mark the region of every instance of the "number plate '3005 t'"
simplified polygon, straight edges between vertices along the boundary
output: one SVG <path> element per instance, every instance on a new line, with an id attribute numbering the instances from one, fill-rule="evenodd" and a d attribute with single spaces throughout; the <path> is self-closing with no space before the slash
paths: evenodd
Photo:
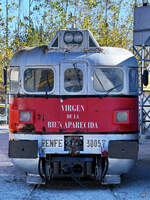
<path id="1" fill-rule="evenodd" d="M 74 152 L 78 152 L 83 151 L 83 136 L 65 136 L 64 139 L 64 151 Z"/>

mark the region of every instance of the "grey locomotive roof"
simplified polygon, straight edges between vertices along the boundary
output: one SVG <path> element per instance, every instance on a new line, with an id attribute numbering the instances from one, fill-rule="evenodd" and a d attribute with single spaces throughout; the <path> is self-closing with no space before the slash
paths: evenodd
<path id="1" fill-rule="evenodd" d="M 88 51 L 84 53 L 82 52 L 60 52 L 52 50 L 48 50 L 48 46 L 39 46 L 41 47 L 36 47 L 28 49 L 21 50 L 16 53 L 13 57 L 10 63 L 10 66 L 17 66 L 38 65 L 56 65 L 62 63 L 60 62 L 77 60 L 84 61 L 88 61 L 89 64 L 93 65 L 114 66 L 128 66 L 137 67 L 138 65 L 136 59 L 132 53 L 127 50 L 121 48 L 111 47 L 101 47 L 102 51 L 98 52 L 92 52 Z"/>

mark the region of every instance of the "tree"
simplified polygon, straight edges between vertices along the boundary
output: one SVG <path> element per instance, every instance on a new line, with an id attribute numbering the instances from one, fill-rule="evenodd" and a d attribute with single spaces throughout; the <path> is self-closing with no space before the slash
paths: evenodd
<path id="1" fill-rule="evenodd" d="M 1 6 L 0 13 L 0 23 L 1 27 L 0 40 L 0 50 L 4 56 L 4 54 L 8 54 L 7 55 L 4 60 L 9 60 L 14 52 L 21 48 L 45 44 L 49 43 L 59 29 L 71 28 L 73 23 L 78 28 L 85 29 L 89 29 L 93 34 L 97 40 L 100 46 L 116 46 L 120 47 L 129 48 L 132 46 L 133 7 L 133 1 L 131 0 L 86 0 L 18 0 L 6 0 L 6 6 L 4 12 L 4 6 Z M 0 61 L 2 65 L 2 57 Z"/>

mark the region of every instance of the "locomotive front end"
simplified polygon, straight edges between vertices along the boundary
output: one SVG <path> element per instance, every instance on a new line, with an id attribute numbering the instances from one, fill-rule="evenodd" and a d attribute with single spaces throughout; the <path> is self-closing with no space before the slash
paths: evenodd
<path id="1" fill-rule="evenodd" d="M 138 148 L 138 66 L 135 57 L 129 52 L 123 49 L 108 47 L 100 47 L 89 31 L 72 29 L 74 30 L 60 30 L 49 46 L 43 46 L 19 51 L 14 56 L 10 64 L 10 89 L 9 128 L 10 132 L 9 137 L 9 157 L 12 158 L 13 163 L 27 173 L 27 182 L 35 184 L 40 183 L 45 183 L 55 177 L 61 176 L 78 177 L 83 177 L 87 176 L 94 177 L 102 184 L 116 184 L 120 183 L 120 175 L 128 172 L 134 164 L 137 158 Z"/>

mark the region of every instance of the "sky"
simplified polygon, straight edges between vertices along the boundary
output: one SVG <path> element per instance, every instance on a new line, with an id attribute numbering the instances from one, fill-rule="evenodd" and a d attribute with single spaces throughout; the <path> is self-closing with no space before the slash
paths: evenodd
<path id="1" fill-rule="evenodd" d="M 9 21 L 9 29 L 10 33 L 12 32 L 18 28 L 18 24 L 17 22 L 18 18 L 17 17 L 20 12 L 20 19 L 23 23 L 25 22 L 24 17 L 28 17 L 29 15 L 29 2 L 30 0 L 4 0 L 0 0 L 1 6 L 0 4 L 0 8 L 2 8 L 2 12 L 0 12 L 0 18 L 3 18 L 5 23 L 5 20 L 4 16 L 6 16 L 6 10 L 5 5 L 6 7 L 6 1 L 11 5 L 11 9 L 9 9 L 9 17 L 16 15 L 15 16 L 11 23 Z M 41 9 L 40 10 L 36 12 L 36 14 L 32 16 L 32 18 L 34 22 L 35 27 L 39 27 L 41 23 L 41 17 L 44 13 L 44 11 L 45 10 Z M 128 7 L 122 7 L 121 13 L 120 15 L 123 19 L 127 16 L 128 12 L 130 12 Z M 21 5 L 19 9 L 17 9 L 15 5 L 13 6 L 12 6 L 14 2 L 17 3 L 20 1 L 21 3 Z M 0 34 L 5 34 L 5 32 L 4 27 L 0 26 Z M 70 6 L 69 12 L 72 12 L 73 16 L 74 14 L 74 7 L 72 6 Z M 134 1 L 136 0 L 124 0 L 124 2 Z M 138 3 L 142 3 L 142 0 L 137 0 Z M 117 3 L 118 0 L 113 0 Z M 33 4 L 33 8 L 35 5 L 36 4 Z M 34 0 L 31 0 L 32 3 Z M 42 0 L 39 1 L 42 2 Z M 105 1 L 103 0 L 102 0 L 103 2 Z M 40 13 L 40 14 L 38 13 L 39 11 Z M 27 23 L 28 25 L 28 20 Z M 32 8 L 31 9 L 32 11 Z M 35 11 L 34 12 L 35 14 Z"/>

